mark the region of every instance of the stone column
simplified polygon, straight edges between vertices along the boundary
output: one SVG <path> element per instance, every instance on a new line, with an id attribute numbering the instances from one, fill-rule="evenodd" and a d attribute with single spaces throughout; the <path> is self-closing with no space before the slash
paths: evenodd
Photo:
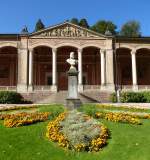
<path id="1" fill-rule="evenodd" d="M 78 90 L 79 92 L 83 92 L 83 81 L 82 68 L 82 49 L 78 49 L 78 73 L 79 71 L 78 78 Z"/>
<path id="2" fill-rule="evenodd" d="M 57 92 L 57 49 L 56 48 L 52 48 L 52 86 L 51 90 L 54 92 Z"/>
<path id="3" fill-rule="evenodd" d="M 101 59 L 101 88 L 102 90 L 105 89 L 105 82 L 106 84 L 105 79 L 105 50 L 100 50 L 100 53 L 101 57 L 100 55 Z"/>
<path id="4" fill-rule="evenodd" d="M 28 74 L 28 36 L 27 34 L 24 34 L 20 35 L 20 41 L 18 43 L 18 77 L 17 88 L 17 92 L 24 93 L 28 92 L 27 91 L 27 86 L 28 78 L 27 80 Z"/>
<path id="5" fill-rule="evenodd" d="M 136 50 L 132 50 L 131 53 L 132 67 L 132 79 L 133 87 L 132 87 L 134 91 L 137 91 L 138 90 L 137 79 L 137 74 L 136 61 Z"/>
<path id="6" fill-rule="evenodd" d="M 29 52 L 29 81 L 28 92 L 32 92 L 33 90 L 33 49 L 30 49 Z"/>
<path id="7" fill-rule="evenodd" d="M 26 93 L 27 91 L 27 72 L 28 74 L 27 70 L 28 66 L 27 68 L 28 61 L 27 63 L 28 57 L 28 52 L 27 48 L 22 48 L 18 49 L 18 79 L 17 88 L 17 92 L 22 93 Z"/>
<path id="8" fill-rule="evenodd" d="M 106 51 L 105 55 L 106 61 L 106 67 L 105 71 L 106 75 L 106 81 L 105 79 L 106 84 L 105 87 L 106 85 L 105 89 L 110 92 L 114 92 L 115 91 L 114 76 L 114 59 L 113 55 L 114 57 L 113 48 L 113 43 L 111 38 L 106 40 L 106 45 L 105 49 Z"/>

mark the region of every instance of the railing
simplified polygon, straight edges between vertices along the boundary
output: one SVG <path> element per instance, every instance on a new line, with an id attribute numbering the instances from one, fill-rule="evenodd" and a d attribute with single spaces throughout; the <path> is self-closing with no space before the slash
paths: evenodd
<path id="1" fill-rule="evenodd" d="M 83 85 L 84 90 L 88 90 L 92 89 L 96 90 L 94 89 L 100 89 L 101 87 L 101 85 Z"/>
<path id="2" fill-rule="evenodd" d="M 51 91 L 51 87 L 53 86 L 50 85 L 35 85 L 34 88 L 35 91 Z"/>
<path id="3" fill-rule="evenodd" d="M 150 85 L 138 85 L 138 89 L 141 90 L 150 90 Z"/>
<path id="4" fill-rule="evenodd" d="M 52 87 L 52 85 L 35 85 L 34 87 L 34 91 L 46 91 L 44 92 L 48 91 L 51 91 Z M 84 90 L 99 90 L 101 89 L 101 85 L 83 85 Z M 0 91 L 17 91 L 17 86 L 0 86 Z M 138 85 L 138 91 L 150 91 L 150 85 Z M 131 91 L 133 90 L 133 86 L 131 85 L 122 85 L 121 88 L 122 91 Z"/>
<path id="5" fill-rule="evenodd" d="M 138 85 L 138 91 L 149 91 L 150 89 L 150 85 Z M 126 91 L 132 91 L 133 90 L 133 86 L 131 85 L 122 85 L 121 88 L 121 90 Z"/>
<path id="6" fill-rule="evenodd" d="M 127 91 L 131 91 L 130 90 L 132 91 L 132 87 L 133 89 L 132 85 L 122 85 L 121 88 L 121 90 L 125 91 L 123 90 Z"/>
<path id="7" fill-rule="evenodd" d="M 0 86 L 0 90 L 3 91 L 17 91 L 17 87 L 15 86 Z"/>

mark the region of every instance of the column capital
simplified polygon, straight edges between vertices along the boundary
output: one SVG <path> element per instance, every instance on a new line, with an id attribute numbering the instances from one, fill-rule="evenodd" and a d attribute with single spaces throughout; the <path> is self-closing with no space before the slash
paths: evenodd
<path id="1" fill-rule="evenodd" d="M 82 54 L 83 48 L 78 48 L 78 52 L 81 52 Z"/>
<path id="2" fill-rule="evenodd" d="M 132 49 L 131 51 L 131 55 L 134 54 L 136 54 L 136 49 Z"/>
<path id="3" fill-rule="evenodd" d="M 32 48 L 27 49 L 30 51 L 28 52 L 33 52 L 34 49 Z"/>
<path id="4" fill-rule="evenodd" d="M 100 49 L 100 53 L 101 53 L 105 54 L 106 50 L 107 49 Z"/>
<path id="5" fill-rule="evenodd" d="M 55 53 L 57 52 L 57 48 L 52 48 L 52 52 L 56 52 Z"/>

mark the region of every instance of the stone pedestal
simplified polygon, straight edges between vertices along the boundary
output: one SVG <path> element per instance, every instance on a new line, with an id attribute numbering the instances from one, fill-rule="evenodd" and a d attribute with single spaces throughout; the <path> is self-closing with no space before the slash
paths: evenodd
<path id="1" fill-rule="evenodd" d="M 80 99 L 68 98 L 66 100 L 66 106 L 68 110 L 71 110 L 76 109 L 81 106 L 81 100 Z"/>
<path id="2" fill-rule="evenodd" d="M 77 81 L 78 73 L 75 67 L 71 67 L 69 71 L 68 72 L 68 96 L 66 100 L 66 107 L 70 110 L 78 108 L 81 104 L 81 102 L 79 98 L 78 97 L 78 83 Z"/>

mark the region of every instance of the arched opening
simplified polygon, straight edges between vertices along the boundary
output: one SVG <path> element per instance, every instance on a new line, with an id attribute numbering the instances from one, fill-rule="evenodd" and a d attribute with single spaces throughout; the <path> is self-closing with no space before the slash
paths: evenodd
<path id="1" fill-rule="evenodd" d="M 123 85 L 132 85 L 132 67 L 131 54 L 131 50 L 127 48 L 120 48 L 116 50 L 116 73 L 115 71 L 116 79 L 115 77 L 116 84 L 118 84 L 121 88 L 122 86 Z"/>
<path id="2" fill-rule="evenodd" d="M 0 48 L 0 86 L 16 86 L 17 84 L 17 79 L 18 63 L 18 59 L 17 48 L 8 46 L 9 47 L 6 47 Z"/>
<path id="3" fill-rule="evenodd" d="M 33 68 L 33 74 L 34 72 L 33 80 L 33 84 L 36 85 L 42 86 L 47 85 L 52 85 L 52 49 L 48 47 L 44 46 L 39 46 L 35 48 L 34 47 L 33 65 L 34 63 Z"/>
<path id="4" fill-rule="evenodd" d="M 75 59 L 79 58 L 78 57 L 77 52 L 77 48 L 69 46 L 65 46 L 58 48 L 57 53 L 57 74 L 58 72 L 57 76 L 58 86 L 58 90 L 67 90 L 68 86 L 68 77 L 67 72 L 69 69 L 69 65 L 66 61 L 69 57 L 70 56 L 70 52 L 74 52 L 75 54 Z"/>
<path id="5" fill-rule="evenodd" d="M 101 65 L 100 60 L 101 62 L 100 57 L 100 49 L 99 49 L 95 47 L 87 47 L 83 49 L 82 56 L 82 60 L 83 76 L 83 85 L 100 85 L 101 83 Z"/>
<path id="6" fill-rule="evenodd" d="M 136 54 L 137 66 L 137 77 L 138 85 L 150 85 L 150 50 L 148 49 L 143 49 L 145 48 L 137 50 Z"/>

